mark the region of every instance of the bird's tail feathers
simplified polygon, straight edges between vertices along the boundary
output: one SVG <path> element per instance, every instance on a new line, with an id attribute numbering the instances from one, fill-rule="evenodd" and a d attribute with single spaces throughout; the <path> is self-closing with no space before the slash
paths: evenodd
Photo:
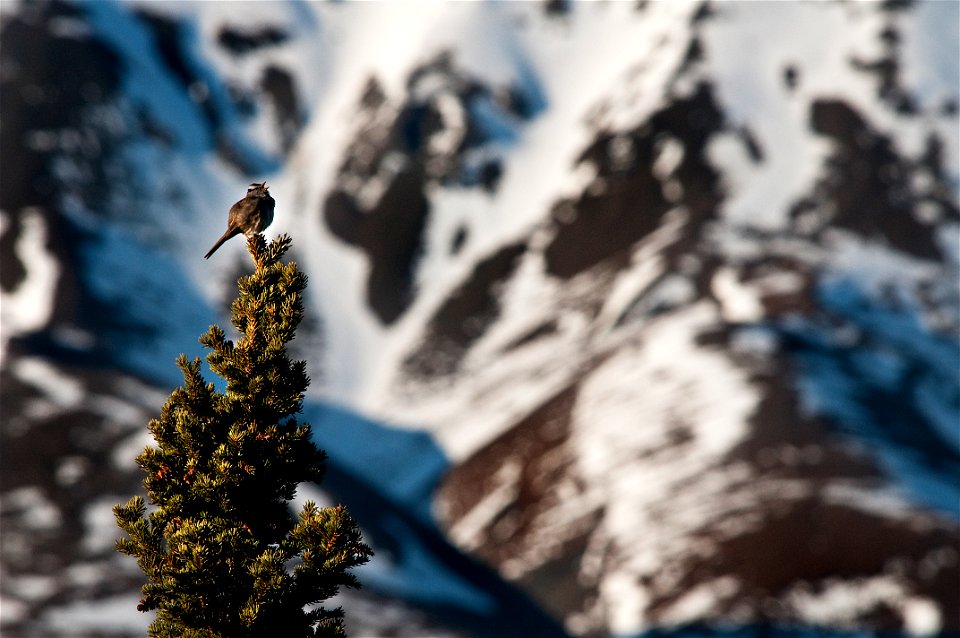
<path id="1" fill-rule="evenodd" d="M 242 232 L 237 227 L 232 229 L 228 229 L 217 241 L 204 257 L 204 259 L 209 259 L 212 255 L 221 245 L 234 236 Z"/>

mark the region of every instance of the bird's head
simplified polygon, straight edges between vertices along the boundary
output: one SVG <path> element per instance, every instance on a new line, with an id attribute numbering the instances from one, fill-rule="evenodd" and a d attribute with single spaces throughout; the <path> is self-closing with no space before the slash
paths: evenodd
<path id="1" fill-rule="evenodd" d="M 248 186 L 247 193 L 248 196 L 260 196 L 260 197 L 269 195 L 269 191 L 268 188 L 266 181 L 262 183 L 252 183 Z"/>

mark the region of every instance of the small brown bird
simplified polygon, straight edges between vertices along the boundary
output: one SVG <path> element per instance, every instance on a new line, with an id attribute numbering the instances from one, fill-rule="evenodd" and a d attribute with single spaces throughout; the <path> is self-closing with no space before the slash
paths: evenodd
<path id="1" fill-rule="evenodd" d="M 203 258 L 208 259 L 224 242 L 237 235 L 243 233 L 248 237 L 261 232 L 272 223 L 274 216 L 275 200 L 270 196 L 266 182 L 258 184 L 254 183 L 249 186 L 245 197 L 231 206 L 229 213 L 227 230 L 218 240 Z"/>

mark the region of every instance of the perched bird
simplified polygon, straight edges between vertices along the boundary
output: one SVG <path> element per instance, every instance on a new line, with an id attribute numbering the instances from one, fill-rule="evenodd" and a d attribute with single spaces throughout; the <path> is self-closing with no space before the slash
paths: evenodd
<path id="1" fill-rule="evenodd" d="M 245 197 L 232 205 L 229 212 L 227 229 L 203 258 L 208 259 L 224 242 L 237 235 L 242 233 L 249 237 L 261 232 L 272 223 L 274 216 L 275 200 L 270 196 L 266 182 L 258 184 L 254 183 L 249 186 Z"/>

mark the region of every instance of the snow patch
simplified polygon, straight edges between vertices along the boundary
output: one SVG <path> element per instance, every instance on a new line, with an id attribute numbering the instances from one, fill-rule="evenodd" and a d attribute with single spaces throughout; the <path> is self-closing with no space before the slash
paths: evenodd
<path id="1" fill-rule="evenodd" d="M 83 521 L 84 533 L 81 546 L 87 555 L 100 554 L 111 551 L 114 547 L 115 542 L 121 535 L 112 508 L 121 501 L 121 497 L 113 496 L 105 496 L 87 504 L 83 514 Z"/>
<path id="2" fill-rule="evenodd" d="M 905 500 L 902 495 L 897 493 L 891 489 L 881 490 L 874 488 L 868 489 L 862 486 L 845 483 L 832 483 L 824 488 L 821 494 L 824 501 L 832 504 L 841 505 L 885 518 L 895 518 L 919 522 L 916 513 L 910 502 Z"/>
<path id="3" fill-rule="evenodd" d="M 758 297 L 757 291 L 752 287 L 741 282 L 735 270 L 729 267 L 723 267 L 717 271 L 711 283 L 711 288 L 720 303 L 721 313 L 725 320 L 732 323 L 747 323 L 757 321 L 764 317 L 764 308 Z"/>
<path id="4" fill-rule="evenodd" d="M 14 375 L 24 383 L 35 388 L 48 400 L 53 403 L 57 411 L 74 409 L 83 401 L 85 391 L 79 381 L 61 372 L 47 360 L 34 357 L 24 357 L 17 360 L 13 368 Z"/>
<path id="5" fill-rule="evenodd" d="M 667 625 L 681 625 L 687 623 L 693 623 L 705 617 L 709 617 L 711 613 L 721 603 L 735 595 L 739 589 L 739 584 L 736 579 L 726 576 L 696 585 L 668 608 L 660 617 L 660 623 Z"/>
<path id="6" fill-rule="evenodd" d="M 13 248 L 16 258 L 25 266 L 25 276 L 15 290 L 9 292 L 4 289 L 0 306 L 0 323 L 3 327 L 0 349 L 0 366 L 5 365 L 8 342 L 13 337 L 42 328 L 51 318 L 55 291 L 61 268 L 55 257 L 47 250 L 48 230 L 47 225 L 40 212 L 34 208 L 27 208 L 20 212 L 20 233 Z M 0 234 L 6 234 L 11 223 L 8 211 L 0 211 Z"/>
<path id="7" fill-rule="evenodd" d="M 0 509 L 6 515 L 16 514 L 18 519 L 25 528 L 40 531 L 52 529 L 59 527 L 63 521 L 62 513 L 56 504 L 37 486 L 25 486 L 4 494 Z"/>
<path id="8" fill-rule="evenodd" d="M 590 503 L 604 507 L 604 518 L 594 534 L 611 557 L 602 561 L 604 574 L 599 584 L 601 604 L 609 615 L 611 633 L 627 635 L 644 630 L 646 595 L 638 583 L 643 575 L 658 572 L 674 553 L 686 553 L 684 535 L 716 516 L 714 494 L 723 493 L 729 508 L 731 499 L 730 487 L 746 479 L 747 467 L 718 468 L 722 456 L 746 437 L 749 419 L 759 398 L 746 377 L 723 354 L 697 346 L 694 335 L 718 320 L 710 303 L 700 303 L 672 314 L 668 320 L 649 322 L 643 341 L 619 350 L 585 378 L 574 409 L 571 445 L 576 449 L 577 469 L 588 492 L 568 509 L 561 505 L 555 516 L 570 516 Z M 739 533 L 753 524 L 746 518 L 740 518 L 741 529 L 729 528 L 729 534 Z M 645 539 L 641 548 L 636 546 L 637 533 Z M 747 492 L 741 498 L 756 499 Z"/>
<path id="9" fill-rule="evenodd" d="M 904 620 L 906 632 L 915 635 L 933 635 L 938 633 L 942 626 L 942 620 L 938 607 L 927 599 L 911 595 L 905 585 L 888 576 L 882 576 L 851 581 L 832 581 L 816 591 L 804 588 L 792 591 L 787 597 L 788 602 L 797 608 L 803 618 L 816 625 L 850 629 L 857 626 L 859 618 L 878 607 L 883 606 L 899 611 Z"/>
<path id="10" fill-rule="evenodd" d="M 136 593 L 94 600 L 81 600 L 69 605 L 54 608 L 40 618 L 40 622 L 49 631 L 57 635 L 95 635 L 107 627 L 114 631 L 126 631 L 141 635 L 145 634 L 147 626 L 154 620 L 155 612 L 144 613 L 137 610 L 140 595 Z"/>
<path id="11" fill-rule="evenodd" d="M 483 536 L 482 531 L 500 514 L 515 501 L 520 489 L 519 480 L 523 469 L 517 461 L 512 461 L 499 466 L 493 479 L 494 486 L 472 509 L 456 521 L 455 525 L 448 531 L 451 539 L 461 547 L 469 551 L 477 548 Z"/>

